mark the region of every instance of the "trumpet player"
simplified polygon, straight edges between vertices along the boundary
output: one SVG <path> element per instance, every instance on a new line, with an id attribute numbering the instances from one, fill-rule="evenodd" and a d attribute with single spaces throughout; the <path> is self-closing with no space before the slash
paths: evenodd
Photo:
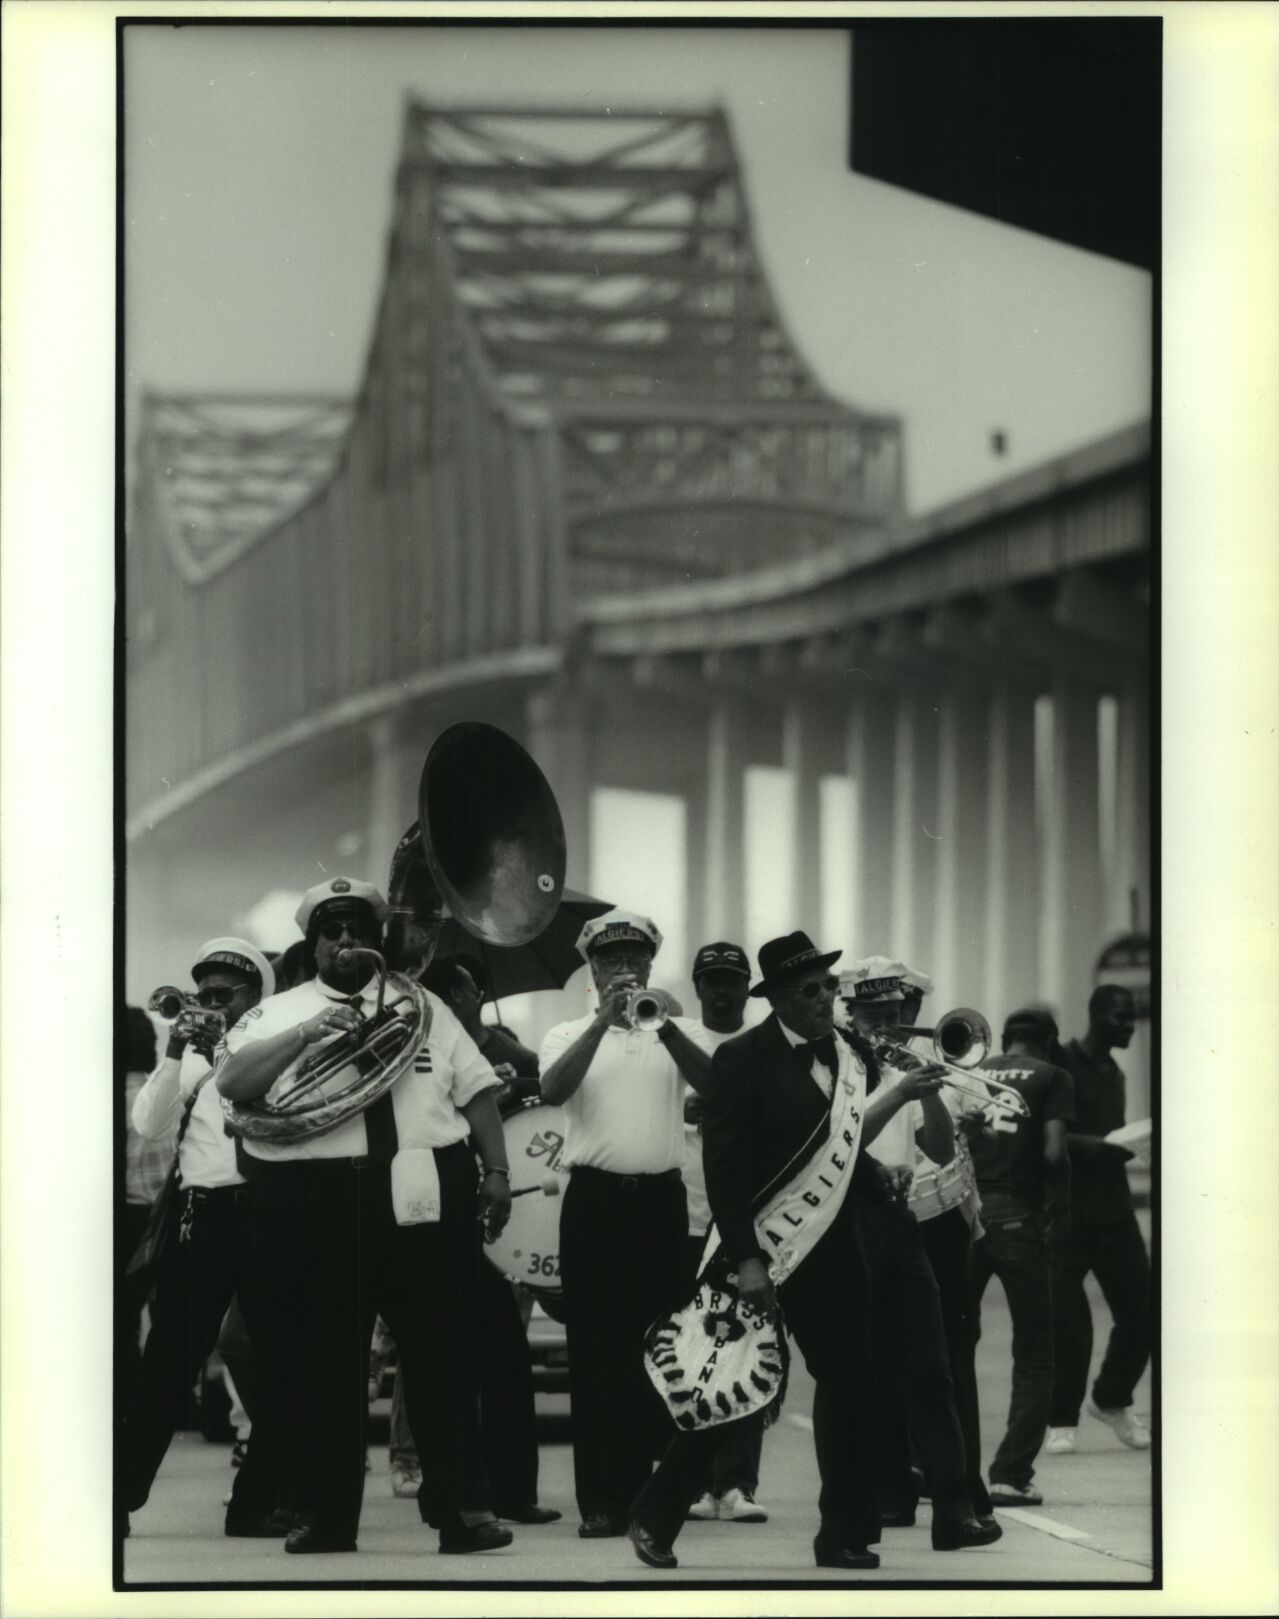
<path id="1" fill-rule="evenodd" d="M 642 1358 L 644 1334 L 651 1321 L 678 1303 L 684 1280 L 687 1210 L 681 1171 L 684 1148 L 684 1105 L 688 1087 L 707 1091 L 711 1059 L 701 1025 L 670 1013 L 670 998 L 646 987 L 662 935 L 650 918 L 617 909 L 587 923 L 576 942 L 598 989 L 598 1011 L 550 1030 L 540 1051 L 544 1099 L 563 1106 L 567 1122 L 563 1161 L 571 1172 L 561 1211 L 560 1257 L 568 1339 L 575 1482 L 582 1539 L 625 1535 L 631 1502 L 649 1477 L 656 1454 L 670 1440 L 671 1424 L 645 1373 Z"/>
<path id="2" fill-rule="evenodd" d="M 431 1457 L 436 1487 L 429 1504 L 443 1554 L 487 1551 L 510 1545 L 513 1534 L 497 1522 L 486 1501 L 479 1450 L 476 1301 L 482 1229 L 495 1235 L 510 1213 L 509 1169 L 494 1095 L 500 1082 L 447 1005 L 424 990 L 430 1015 L 410 1063 L 391 1086 L 310 1132 L 244 1141 L 254 1291 L 269 1322 L 271 1420 L 281 1424 L 279 1446 L 287 1452 L 303 1525 L 287 1535 L 285 1550 L 294 1554 L 354 1552 L 362 1504 L 369 1353 L 375 1315 L 380 1312 L 398 1344 L 409 1422 L 420 1454 Z M 317 967 L 316 976 L 254 1009 L 229 1031 L 216 1085 L 228 1102 L 250 1103 L 278 1093 L 306 1049 L 353 1034 L 377 1010 L 385 980 L 369 963 L 378 958 L 388 906 L 370 883 L 336 876 L 306 891 L 296 917 Z M 245 1507 L 262 1488 L 247 1461 L 238 1474 L 231 1510 Z M 483 1161 L 480 1186 L 468 1135 Z"/>
<path id="3" fill-rule="evenodd" d="M 127 1393 L 123 1448 L 126 1512 L 135 1512 L 145 1504 L 182 1413 L 198 1369 L 215 1345 L 225 1312 L 239 1285 L 242 1256 L 242 1180 L 212 1078 L 211 1058 L 223 1028 L 232 1025 L 274 992 L 271 964 L 250 942 L 234 937 L 220 937 L 203 945 L 190 972 L 196 988 L 190 996 L 159 991 L 156 997 L 176 1003 L 162 1010 L 175 1013 L 162 1060 L 134 1098 L 131 1121 L 141 1138 L 177 1140 L 178 1199 L 173 1214 L 179 1229 L 170 1235 L 150 1306 L 151 1328 L 143 1353 L 141 1375 Z M 259 1520 L 237 1524 L 235 1533 L 284 1533 L 265 1522 L 276 1502 L 268 1501 Z"/>

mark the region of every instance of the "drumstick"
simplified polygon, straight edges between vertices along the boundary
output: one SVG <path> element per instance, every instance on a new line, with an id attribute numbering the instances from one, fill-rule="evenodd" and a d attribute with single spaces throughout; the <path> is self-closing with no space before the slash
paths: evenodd
<path id="1" fill-rule="evenodd" d="M 512 1199 L 538 1192 L 548 1197 L 560 1196 L 561 1188 L 559 1178 L 553 1175 L 545 1178 L 540 1184 L 523 1188 L 512 1192 Z"/>

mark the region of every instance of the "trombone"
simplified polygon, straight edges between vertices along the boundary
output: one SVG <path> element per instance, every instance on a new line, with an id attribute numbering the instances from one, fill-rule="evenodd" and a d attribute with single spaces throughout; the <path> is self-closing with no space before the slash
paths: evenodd
<path id="1" fill-rule="evenodd" d="M 989 1022 L 981 1013 L 970 1008 L 958 1008 L 943 1016 L 934 1027 L 900 1026 L 891 1032 L 905 1037 L 926 1036 L 932 1039 L 935 1061 L 946 1070 L 943 1082 L 981 1104 L 996 1100 L 1022 1117 L 1029 1117 L 1029 1106 L 1020 1092 L 981 1069 L 980 1065 L 992 1051 L 993 1039 Z M 887 1030 L 863 1031 L 876 1055 L 898 1070 L 928 1066 L 927 1060 L 911 1050 L 906 1041 L 890 1038 Z"/>

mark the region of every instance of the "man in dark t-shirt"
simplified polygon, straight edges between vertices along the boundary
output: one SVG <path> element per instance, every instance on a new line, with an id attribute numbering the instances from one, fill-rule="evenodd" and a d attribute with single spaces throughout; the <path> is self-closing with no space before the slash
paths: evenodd
<path id="1" fill-rule="evenodd" d="M 1096 988 L 1089 1002 L 1088 1033 L 1059 1047 L 1053 1057 L 1073 1075 L 1076 1117 L 1068 1138 L 1072 1167 L 1071 1219 L 1057 1232 L 1054 1247 L 1054 1309 L 1055 1373 L 1047 1449 L 1054 1453 L 1072 1452 L 1092 1354 L 1092 1319 L 1083 1283 L 1091 1269 L 1111 1310 L 1113 1324 L 1106 1351 L 1088 1402 L 1089 1413 L 1109 1425 L 1124 1444 L 1140 1451 L 1152 1443 L 1148 1428 L 1131 1413 L 1134 1390 L 1149 1360 L 1151 1340 L 1151 1290 L 1148 1258 L 1133 1206 L 1126 1165 L 1133 1153 L 1105 1137 L 1125 1124 L 1125 1080 L 1110 1051 L 1129 1045 L 1136 1021 L 1131 992 L 1117 985 Z"/>
<path id="2" fill-rule="evenodd" d="M 1051 1200 L 1053 1218 L 1062 1218 L 1069 1196 L 1069 1162 L 1065 1134 L 1072 1115 L 1072 1083 L 1068 1074 L 1045 1059 L 1058 1030 L 1051 1015 L 1035 1008 L 1012 1013 L 1004 1027 L 1004 1055 L 987 1059 L 982 1067 L 1020 1095 L 1027 1108 L 1023 1114 L 1000 1100 L 997 1092 L 985 1109 L 960 1119 L 969 1143 L 982 1202 L 981 1218 L 984 1234 L 973 1248 L 974 1290 L 979 1303 L 991 1275 L 998 1275 L 1006 1294 L 1013 1327 L 1012 1391 L 1006 1432 L 990 1464 L 990 1495 L 993 1505 L 1042 1505 L 1042 1497 L 1033 1487 L 1034 1461 L 1046 1433 L 1053 1382 L 1052 1275 L 1047 1232 L 1047 1206 Z"/>

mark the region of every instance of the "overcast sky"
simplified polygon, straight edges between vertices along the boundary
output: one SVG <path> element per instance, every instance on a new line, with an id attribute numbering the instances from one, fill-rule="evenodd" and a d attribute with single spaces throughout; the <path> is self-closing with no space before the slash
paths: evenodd
<path id="1" fill-rule="evenodd" d="M 131 25 L 125 33 L 127 374 L 131 399 L 139 388 L 355 391 L 361 374 L 380 287 L 405 99 L 678 107 L 725 105 L 742 158 L 759 247 L 789 329 L 823 383 L 851 404 L 904 417 L 909 506 L 919 511 L 1148 415 L 1151 278 L 1145 272 L 855 176 L 847 166 L 849 41 L 842 31 L 784 29 L 338 28 Z M 1009 434 L 1011 452 L 996 460 L 988 436 L 997 427 Z"/>

